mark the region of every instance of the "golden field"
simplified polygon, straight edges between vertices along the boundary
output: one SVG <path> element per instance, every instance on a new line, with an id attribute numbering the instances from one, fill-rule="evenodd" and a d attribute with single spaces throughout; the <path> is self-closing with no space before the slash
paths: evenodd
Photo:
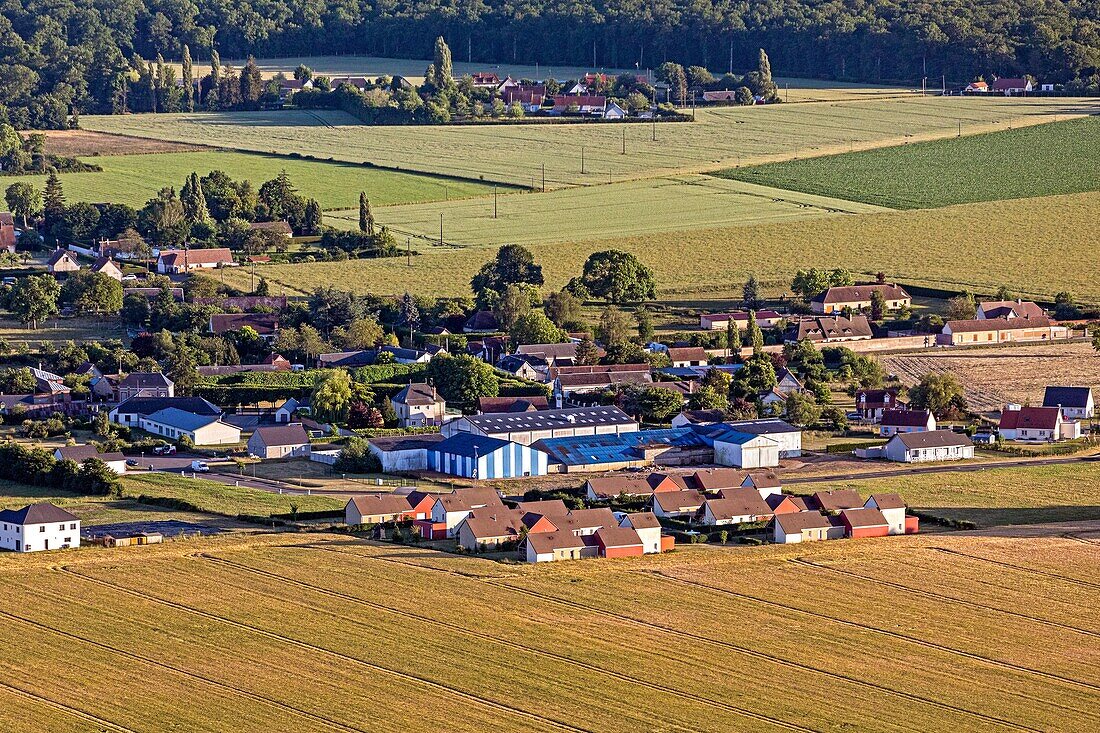
<path id="1" fill-rule="evenodd" d="M 0 573 L 7 591 L 0 600 L 0 637 L 7 650 L 0 662 L 0 720 L 3 728 L 68 731 L 436 730 L 459 731 L 866 731 L 1083 731 L 1100 727 L 1100 613 L 1095 609 L 1097 547 L 1089 536 L 1036 538 L 928 536 L 809 544 L 801 547 L 693 547 L 658 557 L 526 567 L 317 534 L 224 538 L 114 551 L 92 549 L 35 556 L 0 556 Z"/>

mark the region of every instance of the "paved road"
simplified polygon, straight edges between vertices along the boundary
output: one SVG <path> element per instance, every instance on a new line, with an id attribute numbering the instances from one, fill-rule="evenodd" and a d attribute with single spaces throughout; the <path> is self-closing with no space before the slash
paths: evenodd
<path id="1" fill-rule="evenodd" d="M 1100 456 L 1096 455 L 1085 456 L 1031 459 L 1008 460 L 992 462 L 928 466 L 898 470 L 862 472 L 803 477 L 786 475 L 781 478 L 784 485 L 793 484 L 822 483 L 877 478 L 888 478 L 903 475 L 908 476 L 921 474 L 978 472 L 998 468 L 1028 466 L 1037 466 L 1100 461 Z"/>

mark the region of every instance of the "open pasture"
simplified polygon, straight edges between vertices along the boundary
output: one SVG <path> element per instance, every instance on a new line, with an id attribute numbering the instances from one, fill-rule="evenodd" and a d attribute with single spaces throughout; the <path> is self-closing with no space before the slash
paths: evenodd
<path id="1" fill-rule="evenodd" d="M 597 123 L 429 126 L 364 126 L 345 113 L 329 111 L 295 111 L 82 117 L 82 125 L 93 130 L 262 152 L 291 153 L 436 173 L 542 188 L 544 165 L 546 188 L 709 170 L 899 144 L 954 135 L 960 123 L 965 134 L 1044 122 L 1097 109 L 1097 102 L 1067 99 L 908 97 L 809 104 L 699 109 L 696 122 L 651 124 L 607 124 Z"/>
<path id="2" fill-rule="evenodd" d="M 1057 291 L 1068 290 L 1081 302 L 1100 301 L 1100 286 L 1091 267 L 1099 241 L 1100 194 L 1092 193 L 1000 202 L 992 216 L 988 204 L 969 204 L 941 209 L 825 217 L 765 225 L 670 231 L 591 241 L 569 240 L 532 247 L 547 280 L 546 290 L 559 288 L 578 273 L 591 252 L 612 248 L 632 251 L 656 272 L 660 299 L 678 301 L 737 290 L 749 274 L 756 274 L 772 292 L 785 292 L 796 269 L 811 267 L 844 267 L 867 276 L 882 270 L 893 280 L 946 288 L 966 288 L 990 294 L 1003 284 L 1022 296 L 1052 298 Z M 494 253 L 492 248 L 441 248 L 428 246 L 407 265 L 405 258 L 265 266 L 256 270 L 270 282 L 274 292 L 301 293 L 335 282 L 355 291 L 388 294 L 412 293 L 445 296 L 469 294 L 469 279 Z M 226 283 L 248 289 L 249 273 L 239 270 L 226 270 Z M 570 225 L 567 211 L 558 226 L 565 232 Z"/>
<path id="3" fill-rule="evenodd" d="M 359 193 L 365 190 L 375 206 L 403 203 L 453 199 L 480 195 L 491 191 L 491 187 L 477 182 L 446 179 L 434 176 L 377 169 L 349 163 L 311 161 L 271 155 L 206 150 L 202 151 L 87 157 L 82 159 L 100 166 L 103 172 L 59 173 L 67 201 L 100 202 L 106 200 L 141 207 L 164 187 L 180 188 L 191 171 L 204 176 L 212 170 L 221 170 L 236 180 L 250 180 L 256 188 L 286 170 L 293 184 L 303 195 L 317 199 L 324 210 L 357 206 Z M 45 176 L 12 177 L 11 181 L 26 180 L 39 187 L 44 186 Z"/>
<path id="4" fill-rule="evenodd" d="M 583 241 L 704 228 L 772 223 L 848 213 L 867 213 L 885 211 L 880 207 L 785 191 L 702 175 L 637 180 L 585 188 L 566 188 L 544 193 L 521 193 L 458 201 L 385 207 L 375 210 L 376 219 L 398 235 L 409 236 L 416 245 L 439 243 L 441 216 L 444 242 L 449 245 L 545 244 L 563 241 Z M 329 213 L 327 223 L 341 228 L 358 228 L 358 209 Z"/>
<path id="5" fill-rule="evenodd" d="M 723 171 L 719 175 L 769 186 L 906 209 L 1100 190 L 1100 117 L 1087 117 L 1046 125 L 1002 130 L 994 133 L 936 140 L 900 146 Z"/>
<path id="6" fill-rule="evenodd" d="M 427 729 L 604 732 L 651 730 L 729 731 L 1087 730 L 1100 725 L 1095 582 L 1082 580 L 1095 566 L 1097 546 L 1068 539 L 917 537 L 765 548 L 685 548 L 670 556 L 521 567 L 328 535 L 223 538 L 117 551 L 95 550 L 0 558 L 6 592 L 0 600 L 0 638 L 9 652 L 0 668 L 0 694 L 19 703 L 0 707 L 3 725 L 26 728 L 27 720 L 50 719 L 52 730 L 143 731 L 183 726 L 190 731 L 282 730 L 351 731 Z"/>

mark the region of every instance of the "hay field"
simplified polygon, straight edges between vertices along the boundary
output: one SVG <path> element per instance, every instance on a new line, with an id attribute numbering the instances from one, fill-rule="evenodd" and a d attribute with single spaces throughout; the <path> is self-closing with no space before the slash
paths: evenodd
<path id="1" fill-rule="evenodd" d="M 1090 117 L 1043 125 L 847 154 L 724 171 L 718 174 L 759 184 L 899 208 L 930 208 L 970 202 L 1023 198 L 1100 190 L 1100 118 Z"/>
<path id="2" fill-rule="evenodd" d="M 881 207 L 797 193 L 702 175 L 686 175 L 624 182 L 586 188 L 567 188 L 544 193 L 519 193 L 497 196 L 495 204 L 492 196 L 458 201 L 392 206 L 375 210 L 377 220 L 399 235 L 410 236 L 415 245 L 437 244 L 440 233 L 440 215 L 443 214 L 443 240 L 450 245 L 545 244 L 564 241 L 582 241 L 694 229 L 784 222 L 831 215 L 882 212 Z M 325 222 L 339 228 L 354 229 L 358 227 L 358 209 L 329 213 Z"/>
<path id="3" fill-rule="evenodd" d="M 590 252 L 611 248 L 632 251 L 656 272 L 661 299 L 677 299 L 738 289 L 750 272 L 781 290 L 797 269 L 809 267 L 845 267 L 859 273 L 885 272 L 892 280 L 950 288 L 968 288 L 992 294 L 1001 284 L 1022 295 L 1051 298 L 1059 290 L 1069 290 L 1081 302 L 1100 301 L 1100 283 L 1093 275 L 1092 263 L 1100 240 L 1100 193 L 1089 193 L 1001 202 L 991 217 L 988 204 L 971 204 L 939 209 L 828 217 L 776 224 L 667 232 L 592 241 L 571 241 L 531 246 L 547 278 L 547 289 L 560 287 L 578 273 Z M 407 265 L 404 258 L 290 265 L 270 265 L 257 269 L 278 292 L 301 293 L 335 281 L 354 291 L 387 294 L 413 293 L 443 296 L 468 294 L 469 279 L 495 252 L 490 248 L 445 249 L 431 247 Z M 228 270 L 225 282 L 248 288 L 248 273 Z"/>
<path id="4" fill-rule="evenodd" d="M 317 199 L 323 209 L 336 209 L 357 206 L 359 193 L 365 190 L 375 206 L 462 198 L 482 195 L 491 191 L 491 187 L 477 182 L 446 179 L 435 176 L 374 169 L 351 163 L 311 161 L 271 155 L 206 150 L 200 151 L 83 157 L 84 161 L 101 166 L 103 172 L 59 173 L 67 201 L 101 202 L 106 199 L 140 208 L 161 189 L 169 186 L 179 190 L 192 171 L 204 176 L 212 170 L 222 170 L 235 179 L 252 181 L 255 188 L 286 170 L 293 184 L 303 195 Z M 45 183 L 45 175 L 12 177 L 1 182 L 5 185 L 24 179 L 41 189 Z"/>
<path id="5" fill-rule="evenodd" d="M 50 720 L 49 730 L 330 731 L 400 730 L 629 732 L 640 731 L 916 731 L 1085 730 L 1100 726 L 1099 615 L 1094 606 L 1096 545 L 1069 539 L 922 537 L 763 548 L 690 548 L 669 556 L 524 567 L 318 534 L 214 539 L 139 548 L 0 557 L 5 592 L 0 600 L 0 639 L 8 650 L 0 669 L 0 722 L 26 730 L 29 720 Z"/>
<path id="6" fill-rule="evenodd" d="M 1009 348 L 968 349 L 911 355 L 893 355 L 880 357 L 885 369 L 899 377 L 907 385 L 916 384 L 924 373 L 952 373 L 965 388 L 968 401 L 973 408 L 983 411 L 998 411 L 1008 402 L 1037 405 L 1041 403 L 1046 385 L 1066 385 L 1100 387 L 1100 359 L 1089 343 L 1021 346 Z"/>
<path id="7" fill-rule="evenodd" d="M 301 111 L 81 117 L 83 126 L 92 130 L 262 152 L 295 153 L 355 162 L 369 161 L 382 166 L 469 177 L 540 188 L 545 165 L 547 188 L 607 182 L 609 174 L 613 180 L 708 170 L 954 136 L 960 123 L 967 134 L 1049 121 L 1099 108 L 1095 100 L 909 97 L 808 104 L 700 109 L 695 123 L 498 125 L 386 127 L 361 125 L 345 113 Z M 580 172 L 583 148 L 585 173 Z M 622 154 L 624 133 L 627 153 Z"/>

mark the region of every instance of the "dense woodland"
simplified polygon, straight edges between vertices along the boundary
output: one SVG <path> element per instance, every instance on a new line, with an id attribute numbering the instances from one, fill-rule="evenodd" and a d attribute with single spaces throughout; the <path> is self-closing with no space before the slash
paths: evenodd
<path id="1" fill-rule="evenodd" d="M 797 1 L 729 4 L 705 0 L 638 4 L 600 1 L 595 3 L 483 2 L 453 5 L 369 3 L 364 0 L 272 0 L 266 3 L 163 0 L 2 0 L 0 14 L 0 111 L 18 127 L 61 127 L 72 122 L 68 114 L 118 112 L 128 83 L 141 85 L 144 72 L 134 58 L 179 60 L 185 44 L 204 61 L 215 48 L 226 58 L 351 53 L 431 59 L 435 39 L 442 34 L 455 50 L 455 60 L 654 68 L 669 59 L 722 71 L 754 68 L 758 48 L 765 47 L 784 74 L 867 81 L 934 79 L 942 74 L 957 82 L 977 75 L 1029 73 L 1045 80 L 1069 82 L 1078 77 L 1094 85 L 1100 60 L 1100 5 L 1097 1 L 1011 0 L 993 4 L 951 0 L 935 3 Z"/>

